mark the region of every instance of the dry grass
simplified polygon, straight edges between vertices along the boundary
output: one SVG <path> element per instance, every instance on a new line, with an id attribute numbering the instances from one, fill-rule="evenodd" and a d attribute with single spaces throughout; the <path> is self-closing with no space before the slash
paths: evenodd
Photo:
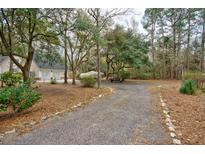
<path id="1" fill-rule="evenodd" d="M 85 88 L 78 86 L 76 86 L 60 84 L 51 85 L 51 84 L 42 83 L 37 86 L 39 86 L 38 90 L 42 95 L 42 99 L 32 107 L 29 109 L 17 114 L 16 115 L 11 117 L 6 116 L 4 115 L 8 115 L 10 111 L 6 113 L 1 113 L 0 116 L 0 133 L 10 130 L 14 127 L 23 132 L 25 128 L 25 124 L 35 121 L 39 122 L 43 116 L 45 116 L 68 109 L 80 103 L 80 101 L 84 105 L 88 104 L 93 97 L 98 97 L 101 93 L 105 95 L 110 93 L 110 89 L 106 88 L 97 89 L 93 88 Z"/>
<path id="2" fill-rule="evenodd" d="M 182 142 L 182 144 L 205 144 L 205 93 L 198 91 L 196 95 L 192 96 L 193 95 L 185 95 L 180 93 L 179 90 L 180 87 L 182 82 L 177 80 L 138 80 L 132 82 L 143 83 L 157 83 L 157 85 L 161 85 L 160 91 L 156 85 L 154 85 L 154 84 L 148 88 L 150 92 L 151 92 L 153 97 L 152 101 L 154 102 L 159 102 L 159 90 L 162 96 L 162 97 L 166 102 L 170 111 L 171 118 L 176 121 L 172 123 L 177 127 L 176 132 L 181 136 L 179 136 Z M 156 110 L 158 113 L 161 109 L 161 106 L 157 105 L 157 103 L 155 103 L 156 105 Z M 165 125 L 165 120 L 163 114 L 162 114 L 161 118 L 161 122 Z"/>
<path id="3" fill-rule="evenodd" d="M 203 93 L 199 93 L 199 92 L 194 96 L 188 95 L 184 95 L 179 93 L 179 89 L 181 84 L 181 81 L 162 81 L 161 84 L 162 86 L 161 91 L 160 89 L 163 98 L 166 102 L 169 108 L 171 117 L 175 120 L 177 121 L 174 123 L 177 127 L 176 131 L 180 134 L 182 134 L 181 139 L 183 144 L 205 144 L 205 94 Z"/>

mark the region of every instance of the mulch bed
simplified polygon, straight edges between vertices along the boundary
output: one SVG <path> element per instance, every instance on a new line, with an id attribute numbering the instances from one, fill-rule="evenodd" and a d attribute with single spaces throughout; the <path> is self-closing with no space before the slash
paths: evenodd
<path id="1" fill-rule="evenodd" d="M 0 133 L 4 133 L 6 131 L 10 130 L 15 127 L 16 128 L 22 132 L 26 130 L 25 125 L 25 124 L 30 123 L 33 121 L 37 122 L 41 121 L 42 117 L 62 111 L 66 109 L 70 109 L 81 102 L 83 105 L 87 105 L 91 100 L 94 97 L 96 97 L 102 94 L 102 95 L 106 95 L 110 93 L 111 93 L 109 88 L 103 88 L 99 89 L 93 88 L 86 88 L 78 86 L 60 84 L 56 84 L 52 85 L 47 83 L 38 83 L 39 88 L 37 89 L 42 95 L 42 99 L 37 103 L 30 108 L 22 112 L 17 114 L 14 116 L 9 116 L 7 115 L 12 115 L 10 110 L 9 110 L 5 113 L 0 113 Z"/>
<path id="2" fill-rule="evenodd" d="M 177 128 L 176 127 L 176 132 L 181 135 L 179 136 L 182 142 L 182 144 L 205 144 L 205 93 L 198 92 L 195 96 L 189 95 L 180 94 L 179 92 L 180 84 L 181 86 L 181 81 L 164 81 L 160 82 L 162 86 L 160 89 L 162 96 L 162 97 L 166 102 L 169 108 L 172 119 L 173 119 L 177 121 L 173 123 Z"/>

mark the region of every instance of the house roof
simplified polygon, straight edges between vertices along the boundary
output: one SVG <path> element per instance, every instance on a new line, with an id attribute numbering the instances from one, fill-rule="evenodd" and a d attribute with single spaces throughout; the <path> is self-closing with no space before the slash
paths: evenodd
<path id="1" fill-rule="evenodd" d="M 64 69 L 64 67 L 62 63 L 53 63 L 53 64 L 46 62 L 43 61 L 38 59 L 38 57 L 37 59 L 35 55 L 34 59 L 33 59 L 36 64 L 39 68 L 46 69 Z M 8 56 L 4 56 L 0 55 L 0 63 L 1 63 L 8 58 Z"/>
<path id="2" fill-rule="evenodd" d="M 39 68 L 48 69 L 64 69 L 64 66 L 62 64 L 58 63 L 51 64 L 43 62 L 38 61 L 38 62 L 35 60 L 34 60 L 36 64 Z"/>
<path id="3" fill-rule="evenodd" d="M 47 60 L 47 58 L 43 56 L 43 58 L 41 54 L 40 56 L 42 57 L 39 57 L 39 55 L 35 55 L 34 58 L 34 60 L 36 64 L 39 68 L 46 69 L 64 69 L 64 66 L 60 58 L 59 61 L 60 62 L 52 61 L 52 64 L 51 62 Z"/>

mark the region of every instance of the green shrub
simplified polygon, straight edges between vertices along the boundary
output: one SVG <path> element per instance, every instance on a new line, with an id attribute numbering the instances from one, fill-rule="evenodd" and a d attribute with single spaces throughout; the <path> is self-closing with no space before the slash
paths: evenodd
<path id="1" fill-rule="evenodd" d="M 180 93 L 184 94 L 193 95 L 196 93 L 196 85 L 194 80 L 185 80 L 182 84 L 180 89 Z"/>
<path id="2" fill-rule="evenodd" d="M 37 82 L 36 81 L 36 80 L 32 79 L 34 78 L 29 78 L 25 81 L 22 81 L 21 84 L 23 84 L 28 87 L 30 87 Z"/>
<path id="3" fill-rule="evenodd" d="M 8 106 L 12 106 L 15 112 L 19 112 L 30 107 L 36 102 L 40 99 L 40 94 L 38 93 L 34 90 L 30 88 L 27 84 L 23 83 L 18 86 L 14 87 L 14 86 L 7 87 L 0 89 L 0 111 L 6 111 L 6 110 Z"/>
<path id="4" fill-rule="evenodd" d="M 80 80 L 80 74 L 79 72 L 76 76 L 76 79 Z"/>
<path id="5" fill-rule="evenodd" d="M 94 87 L 96 83 L 96 80 L 94 78 L 90 77 L 83 77 L 85 78 L 81 78 L 80 80 L 84 87 Z"/>
<path id="6" fill-rule="evenodd" d="M 124 79 L 129 79 L 130 77 L 130 72 L 126 71 L 121 71 L 120 74 L 120 79 L 121 77 L 124 81 Z"/>
<path id="7" fill-rule="evenodd" d="M 153 74 L 151 73 L 142 73 L 141 78 L 141 79 L 146 80 L 153 79 Z"/>
<path id="8" fill-rule="evenodd" d="M 0 113 L 2 111 L 6 111 L 7 107 L 8 107 L 9 103 L 12 93 L 12 90 L 11 92 L 10 87 L 8 87 L 0 89 Z"/>
<path id="9" fill-rule="evenodd" d="M 57 82 L 55 77 L 51 77 L 50 82 L 52 84 L 56 84 Z"/>
<path id="10" fill-rule="evenodd" d="M 133 75 L 132 76 L 133 79 L 137 79 L 146 80 L 153 79 L 153 74 L 151 73 L 137 73 Z"/>
<path id="11" fill-rule="evenodd" d="M 40 99 L 40 95 L 34 90 L 24 85 L 17 87 L 15 87 L 12 92 L 13 93 L 11 98 L 12 102 L 12 107 L 13 105 L 14 110 L 18 112 L 28 108 L 30 107 L 36 102 Z"/>
<path id="12" fill-rule="evenodd" d="M 0 75 L 0 81 L 1 81 L 7 85 L 5 86 L 14 86 L 19 83 L 20 83 L 20 82 L 22 78 L 22 74 L 20 73 L 5 72 L 4 73 Z"/>

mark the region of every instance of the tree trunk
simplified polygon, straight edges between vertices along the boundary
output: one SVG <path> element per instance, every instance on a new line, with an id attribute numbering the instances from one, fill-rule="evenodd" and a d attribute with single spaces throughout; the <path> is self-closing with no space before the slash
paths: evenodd
<path id="1" fill-rule="evenodd" d="M 166 53 L 164 51 L 165 51 L 164 46 L 163 44 L 163 74 L 162 77 L 164 80 L 166 77 L 166 54 L 165 56 Z"/>
<path id="2" fill-rule="evenodd" d="M 201 50 L 201 72 L 204 72 L 204 51 L 205 37 L 205 22 L 203 25 L 202 37 Z"/>
<path id="3" fill-rule="evenodd" d="M 75 85 L 76 85 L 76 70 L 74 68 L 72 71 L 72 84 Z"/>
<path id="4" fill-rule="evenodd" d="M 172 80 L 174 75 L 173 74 L 173 64 L 171 60 L 170 62 L 170 77 Z"/>
<path id="5" fill-rule="evenodd" d="M 67 78 L 68 67 L 67 64 L 67 44 L 66 37 L 66 33 L 65 31 L 64 38 L 64 56 L 65 60 L 65 64 L 64 68 L 65 66 L 64 75 L 64 84 L 67 84 L 68 83 Z"/>
<path id="6" fill-rule="evenodd" d="M 30 51 L 34 49 L 32 49 L 31 48 L 28 56 L 28 57 L 24 66 L 22 70 L 23 76 L 23 80 L 24 82 L 28 80 L 29 79 L 29 75 L 32 62 L 34 53 L 34 51 Z"/>
<path id="7" fill-rule="evenodd" d="M 25 69 L 22 71 L 23 75 L 23 81 L 27 81 L 29 78 L 29 70 L 27 69 Z"/>
<path id="8" fill-rule="evenodd" d="M 106 80 L 110 79 L 109 78 L 110 65 L 110 61 L 107 59 L 109 58 L 108 55 L 108 51 L 107 49 L 106 60 L 106 65 L 107 63 L 106 68 Z"/>
<path id="9" fill-rule="evenodd" d="M 165 40 L 164 31 L 163 20 L 161 16 L 160 15 L 161 21 L 160 19 L 161 25 L 161 29 L 163 41 L 162 45 L 163 59 L 163 64 L 162 69 L 163 67 L 162 75 L 162 79 L 165 79 L 166 77 L 166 51 L 165 46 L 165 42 L 164 38 Z"/>
<path id="10" fill-rule="evenodd" d="M 97 70 L 98 74 L 97 83 L 97 88 L 100 88 L 101 84 L 101 80 L 100 69 L 100 54 L 99 47 L 99 43 L 97 43 Z"/>
<path id="11" fill-rule="evenodd" d="M 174 57 L 173 62 L 171 66 L 171 79 L 173 79 L 174 78 L 176 74 L 175 73 L 175 69 L 173 67 L 175 66 L 176 62 L 176 26 L 174 23 L 173 28 L 173 56 L 174 54 L 173 59 Z"/>
<path id="12" fill-rule="evenodd" d="M 186 58 L 186 70 L 189 71 L 189 60 L 190 46 L 190 35 L 191 29 L 190 16 L 190 10 L 187 11 L 189 11 L 188 14 L 189 15 L 188 20 L 188 29 L 187 42 Z"/>
<path id="13" fill-rule="evenodd" d="M 97 70 L 98 74 L 97 83 L 97 88 L 100 88 L 101 86 L 101 82 L 100 67 L 100 53 L 99 44 L 99 40 L 97 40 L 97 45 L 96 43 L 97 49 L 96 48 L 97 56 Z M 99 17 L 100 15 L 99 8 L 97 8 L 97 13 L 96 24 L 98 30 L 99 28 Z"/>
<path id="14" fill-rule="evenodd" d="M 1 88 L 2 88 L 4 83 L 3 82 L 2 80 L 1 82 Z"/>
<path id="15" fill-rule="evenodd" d="M 156 22 L 152 23 L 151 37 L 151 44 L 152 56 L 153 64 L 154 66 L 152 72 L 153 70 L 153 78 L 155 79 L 156 78 L 155 67 L 155 57 L 154 44 L 154 35 L 155 27 L 155 23 Z"/>
<path id="16" fill-rule="evenodd" d="M 178 57 L 181 50 L 181 26 L 179 27 L 178 36 L 177 48 L 176 55 L 176 61 L 175 74 L 176 74 L 175 78 L 177 79 L 181 78 L 179 77 L 180 75 L 179 70 L 179 66 L 180 62 L 179 64 L 180 59 Z"/>
<path id="17" fill-rule="evenodd" d="M 107 62 L 106 75 L 106 80 L 110 79 L 109 78 L 109 74 L 110 66 L 109 67 L 110 63 L 108 62 Z"/>
<path id="18" fill-rule="evenodd" d="M 67 53 L 66 55 L 67 51 L 65 51 L 65 64 L 64 68 L 65 66 L 64 75 L 64 84 L 67 84 L 68 83 L 67 78 L 67 69 L 68 71 L 67 64 Z"/>

